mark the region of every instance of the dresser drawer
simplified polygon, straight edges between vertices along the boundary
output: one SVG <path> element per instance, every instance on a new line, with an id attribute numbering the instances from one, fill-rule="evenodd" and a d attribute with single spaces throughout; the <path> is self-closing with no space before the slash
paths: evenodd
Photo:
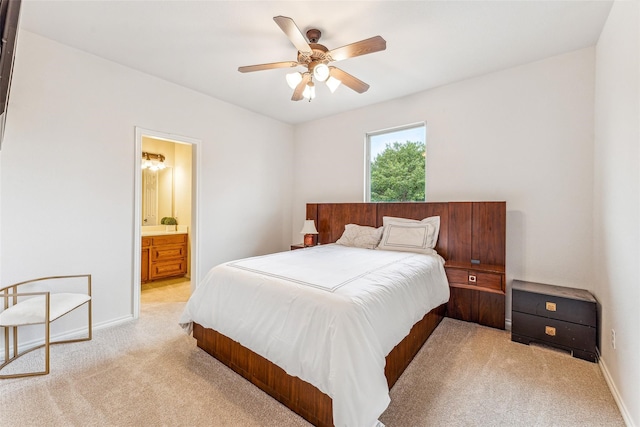
<path id="1" fill-rule="evenodd" d="M 449 283 L 476 286 L 498 290 L 503 290 L 502 275 L 498 274 L 469 270 L 454 268 L 446 268 L 445 270 Z"/>
<path id="2" fill-rule="evenodd" d="M 476 285 L 479 286 L 499 290 L 503 290 L 502 279 L 502 275 L 490 273 L 475 272 L 469 271 L 470 281 L 475 275 L 476 279 Z"/>
<path id="3" fill-rule="evenodd" d="M 171 261 L 158 263 L 151 263 L 150 273 L 150 277 L 152 280 L 162 278 L 183 275 L 187 272 L 186 263 L 185 259 Z"/>
<path id="4" fill-rule="evenodd" d="M 590 352 L 595 352 L 596 342 L 596 328 L 564 321 L 527 314 L 513 311 L 512 316 L 512 334 L 523 336 L 541 342 L 570 349 L 575 349 Z"/>
<path id="5" fill-rule="evenodd" d="M 151 245 L 151 238 L 149 237 L 142 237 L 141 245 L 143 248 Z"/>
<path id="6" fill-rule="evenodd" d="M 152 237 L 152 245 L 156 246 L 172 244 L 177 244 L 186 243 L 187 239 L 187 234 L 178 234 L 176 235 L 165 235 Z"/>
<path id="7" fill-rule="evenodd" d="M 449 268 L 445 268 L 446 274 L 449 283 L 462 284 L 468 284 L 468 274 L 467 270 Z"/>
<path id="8" fill-rule="evenodd" d="M 554 295 L 536 293 L 524 291 L 514 288 L 512 298 L 512 310 L 515 312 L 525 313 L 552 319 L 560 320 L 593 327 L 596 327 L 597 319 L 597 310 L 596 303 L 587 301 L 566 298 Z"/>
<path id="9" fill-rule="evenodd" d="M 162 262 L 162 261 L 180 258 L 185 258 L 186 254 L 186 245 L 166 245 L 168 246 L 153 247 L 151 251 L 151 261 L 154 262 Z"/>

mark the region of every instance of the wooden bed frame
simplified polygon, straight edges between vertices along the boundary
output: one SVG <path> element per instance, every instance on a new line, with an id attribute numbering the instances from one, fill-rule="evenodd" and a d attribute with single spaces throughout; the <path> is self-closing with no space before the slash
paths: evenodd
<path id="1" fill-rule="evenodd" d="M 431 216 L 440 216 L 440 230 L 436 250 L 446 261 L 469 262 L 474 257 L 495 265 L 495 247 L 501 247 L 504 252 L 505 228 L 505 202 L 460 202 L 416 203 L 335 203 L 307 204 L 306 211 L 307 219 L 314 219 L 319 233 L 314 243 L 326 244 L 335 242 L 341 235 L 346 224 L 352 223 L 378 227 L 382 225 L 382 216 L 422 219 Z M 333 426 L 332 402 L 331 398 L 300 378 L 288 375 L 283 369 L 231 339 L 216 331 L 194 323 L 193 334 L 198 346 L 314 425 L 324 427 Z M 409 334 L 386 357 L 385 374 L 390 389 L 446 314 L 446 303 L 428 313 L 414 325 Z"/>

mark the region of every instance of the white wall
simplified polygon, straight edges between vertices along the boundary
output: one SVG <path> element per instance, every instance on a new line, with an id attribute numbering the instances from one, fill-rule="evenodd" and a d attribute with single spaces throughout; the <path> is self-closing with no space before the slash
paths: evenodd
<path id="1" fill-rule="evenodd" d="M 188 253 L 187 268 L 187 276 L 191 278 L 191 258 L 193 250 L 193 246 L 192 211 L 192 189 L 193 191 L 192 178 L 193 167 L 192 164 L 192 151 L 195 149 L 189 144 L 181 144 L 174 144 L 176 164 L 174 171 L 175 193 L 174 197 L 175 199 L 175 215 L 179 224 L 188 227 L 188 244 L 191 249 Z M 194 284 L 192 282 L 192 289 Z"/>
<path id="2" fill-rule="evenodd" d="M 134 193 L 134 166 L 139 160 L 135 155 L 135 126 L 185 136 L 201 140 L 201 179 L 199 191 L 200 245 L 199 263 L 200 277 L 214 265 L 230 259 L 287 249 L 290 237 L 293 130 L 290 126 L 68 47 L 22 30 L 19 35 L 6 132 L 0 155 L 1 208 L 0 241 L 0 275 L 2 284 L 47 275 L 87 272 L 93 274 L 94 322 L 100 324 L 132 315 L 133 260 L 141 255 L 133 253 Z"/>
<path id="3" fill-rule="evenodd" d="M 179 224 L 191 227 L 192 181 L 192 146 L 188 144 L 179 144 L 174 144 L 176 164 L 174 172 L 175 190 L 174 212 Z"/>
<path id="4" fill-rule="evenodd" d="M 640 324 L 640 158 L 640 125 L 639 8 L 637 2 L 617 1 L 613 6 L 596 48 L 595 136 L 594 239 L 595 294 L 602 307 L 601 320 L 601 363 L 629 426 L 640 425 L 640 334 L 637 329 Z M 616 330 L 616 350 L 611 346 L 611 328 Z"/>
<path id="5" fill-rule="evenodd" d="M 351 202 L 364 200 L 364 136 L 366 132 L 422 121 L 427 122 L 427 201 L 502 200 L 507 201 L 507 280 L 516 278 L 588 289 L 593 289 L 591 261 L 592 253 L 593 118 L 594 48 L 588 48 L 571 53 L 479 77 L 325 119 L 296 126 L 294 203 L 293 208 L 292 242 L 300 241 L 299 230 L 305 215 L 304 204 L 310 202 Z M 510 293 L 507 297 L 507 319 L 510 319 Z"/>

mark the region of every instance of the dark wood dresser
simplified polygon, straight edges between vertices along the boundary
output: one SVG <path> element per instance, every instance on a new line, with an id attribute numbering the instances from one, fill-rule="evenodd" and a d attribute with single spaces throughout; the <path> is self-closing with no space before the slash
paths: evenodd
<path id="1" fill-rule="evenodd" d="M 571 352 L 574 357 L 597 363 L 597 302 L 591 293 L 585 290 L 530 282 L 514 280 L 512 284 L 512 341 L 528 344 L 532 342 L 537 342 Z"/>

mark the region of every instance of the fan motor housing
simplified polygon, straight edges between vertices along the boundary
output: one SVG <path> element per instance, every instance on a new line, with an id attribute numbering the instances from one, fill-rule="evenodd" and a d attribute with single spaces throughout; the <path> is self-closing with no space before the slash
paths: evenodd
<path id="1" fill-rule="evenodd" d="M 327 55 L 328 49 L 323 45 L 315 43 L 310 43 L 309 45 L 312 50 L 311 56 L 305 55 L 299 51 L 297 57 L 299 62 L 304 63 L 319 62 L 323 62 L 327 60 Z"/>

